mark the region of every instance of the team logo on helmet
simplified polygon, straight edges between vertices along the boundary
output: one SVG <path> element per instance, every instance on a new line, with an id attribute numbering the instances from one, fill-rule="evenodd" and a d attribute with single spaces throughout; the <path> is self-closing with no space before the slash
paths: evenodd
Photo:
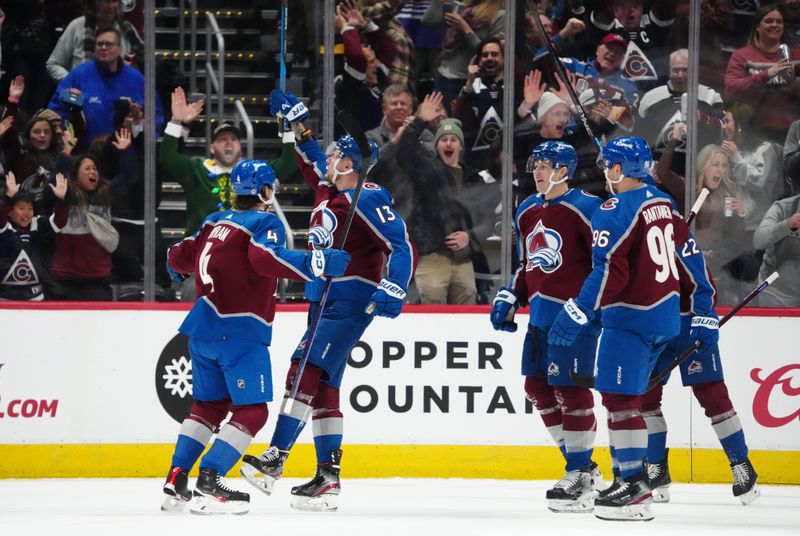
<path id="1" fill-rule="evenodd" d="M 558 269 L 562 263 L 562 257 L 560 252 L 563 242 L 562 238 L 558 232 L 554 230 L 546 228 L 540 221 L 526 238 L 526 271 L 532 271 L 536 266 L 546 273 L 551 273 Z"/>

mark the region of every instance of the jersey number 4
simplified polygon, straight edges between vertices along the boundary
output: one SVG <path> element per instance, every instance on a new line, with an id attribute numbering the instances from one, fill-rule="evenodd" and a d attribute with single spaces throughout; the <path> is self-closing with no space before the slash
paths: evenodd
<path id="1" fill-rule="evenodd" d="M 199 260 L 199 276 L 203 285 L 211 285 L 210 293 L 214 293 L 214 285 L 212 277 L 208 272 L 208 267 L 211 257 L 209 251 L 213 244 L 210 242 L 206 242 Z"/>
<path id="2" fill-rule="evenodd" d="M 670 222 L 663 230 L 658 227 L 651 227 L 648 231 L 646 237 L 649 254 L 652 261 L 657 265 L 657 270 L 655 274 L 655 278 L 658 283 L 664 283 L 671 276 L 677 280 L 678 278 L 678 272 L 675 259 L 675 249 L 673 225 Z"/>

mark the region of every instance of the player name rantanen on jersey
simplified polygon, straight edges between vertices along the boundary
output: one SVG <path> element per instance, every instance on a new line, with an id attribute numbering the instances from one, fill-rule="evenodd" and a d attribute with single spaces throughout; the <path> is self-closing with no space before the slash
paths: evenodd
<path id="1" fill-rule="evenodd" d="M 649 224 L 659 219 L 663 219 L 670 220 L 673 218 L 671 207 L 664 205 L 656 205 L 642 211 L 642 215 L 647 223 Z"/>

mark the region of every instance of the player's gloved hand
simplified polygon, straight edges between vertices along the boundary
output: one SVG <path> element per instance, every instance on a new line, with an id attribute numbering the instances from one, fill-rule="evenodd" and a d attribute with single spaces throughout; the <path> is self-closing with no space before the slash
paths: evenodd
<path id="1" fill-rule="evenodd" d="M 166 263 L 166 268 L 171 280 L 178 284 L 182 284 L 183 282 L 188 276 L 175 271 L 170 265 L 168 260 Z"/>
<path id="2" fill-rule="evenodd" d="M 283 117 L 290 123 L 305 121 L 309 116 L 309 109 L 295 96 L 289 92 L 284 93 L 275 88 L 270 94 L 269 101 L 270 111 L 274 117 Z"/>
<path id="3" fill-rule="evenodd" d="M 372 295 L 365 311 L 368 314 L 391 318 L 395 318 L 401 313 L 406 293 L 401 286 L 386 279 L 382 279 L 378 286 L 377 290 Z"/>
<path id="4" fill-rule="evenodd" d="M 339 277 L 344 273 L 351 258 L 350 254 L 344 250 L 334 249 L 327 249 L 323 250 L 314 250 L 306 257 L 311 271 L 315 277 Z"/>
<path id="5" fill-rule="evenodd" d="M 549 331 L 548 342 L 550 344 L 562 346 L 570 346 L 575 342 L 586 325 L 593 319 L 594 315 L 592 311 L 583 310 L 573 299 L 569 299 L 564 305 L 562 310 L 557 315 L 554 322 Z"/>
<path id="6" fill-rule="evenodd" d="M 719 322 L 716 314 L 712 312 L 709 316 L 694 316 L 691 321 L 690 338 L 701 342 L 701 347 L 708 347 L 717 344 L 719 339 Z"/>
<path id="7" fill-rule="evenodd" d="M 506 288 L 500 288 L 496 296 L 493 301 L 492 309 L 490 315 L 490 320 L 494 329 L 500 331 L 516 332 L 517 328 L 517 324 L 513 321 L 516 310 L 519 308 L 519 303 L 512 289 Z"/>
<path id="8" fill-rule="evenodd" d="M 308 242 L 314 250 L 320 250 L 329 248 L 333 246 L 333 234 L 323 226 L 318 225 L 309 229 Z"/>

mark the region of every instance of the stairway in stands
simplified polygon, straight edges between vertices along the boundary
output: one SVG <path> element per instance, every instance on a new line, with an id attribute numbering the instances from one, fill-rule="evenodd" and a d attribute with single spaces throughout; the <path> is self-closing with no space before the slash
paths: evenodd
<path id="1" fill-rule="evenodd" d="M 278 85 L 280 0 L 198 0 L 196 4 L 197 18 L 197 45 L 196 62 L 197 92 L 204 95 L 206 84 L 206 11 L 214 13 L 225 41 L 225 80 L 224 121 L 234 122 L 236 99 L 241 100 L 254 127 L 254 157 L 267 160 L 278 156 L 281 146 L 274 118 L 269 116 L 268 95 Z M 158 60 L 180 64 L 179 4 L 178 0 L 162 0 L 157 2 L 156 21 L 156 53 Z M 282 184 L 279 199 L 300 248 L 305 241 L 312 196 L 299 175 Z M 161 201 L 158 210 L 166 245 L 182 238 L 185 226 L 185 200 L 181 185 L 163 176 Z M 286 88 L 299 96 L 308 95 L 310 70 L 307 62 L 301 63 L 289 52 L 285 61 L 291 66 Z M 195 121 L 185 145 L 184 154 L 206 156 L 208 143 L 205 136 L 205 122 L 208 118 L 204 116 Z M 191 67 L 189 46 L 190 23 L 188 7 L 191 3 L 187 0 L 185 4 L 184 58 L 183 70 L 188 88 Z M 215 97 L 205 105 L 205 113 L 215 116 L 219 101 Z M 216 126 L 216 117 L 211 117 L 212 129 Z M 246 157 L 245 139 L 242 139 L 243 151 Z M 246 130 L 240 125 L 243 135 Z"/>

